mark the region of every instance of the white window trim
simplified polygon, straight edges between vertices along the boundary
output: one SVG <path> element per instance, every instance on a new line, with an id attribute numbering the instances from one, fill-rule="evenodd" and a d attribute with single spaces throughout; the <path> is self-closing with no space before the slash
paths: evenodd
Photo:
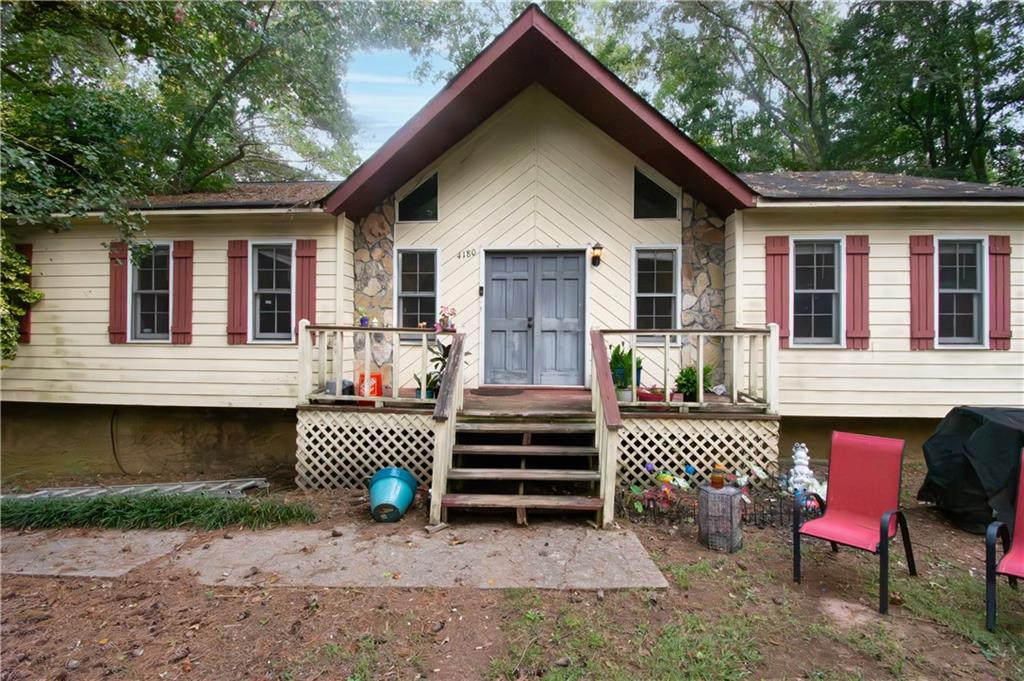
<path id="1" fill-rule="evenodd" d="M 134 338 L 134 311 L 133 307 L 135 288 L 135 265 L 131 251 L 128 252 L 127 321 L 127 343 L 134 344 L 171 344 L 173 339 L 174 285 L 173 278 L 174 264 L 173 241 L 150 241 L 151 246 L 168 246 L 168 303 L 169 307 L 168 332 L 168 337 L 164 339 L 143 338 L 139 339 Z"/>
<path id="2" fill-rule="evenodd" d="M 632 329 L 637 329 L 637 305 L 636 300 L 638 295 L 637 288 L 638 283 L 637 256 L 639 252 L 651 250 L 670 250 L 674 252 L 675 263 L 674 292 L 676 301 L 673 319 L 673 328 L 681 328 L 682 296 L 682 246 L 678 244 L 639 244 L 631 246 L 630 306 L 630 324 Z M 645 346 L 660 345 L 664 342 L 656 338 L 648 338 L 638 335 L 636 344 Z M 678 337 L 670 340 L 670 347 L 677 347 L 682 340 Z"/>
<path id="3" fill-rule="evenodd" d="M 396 193 L 394 201 L 394 211 L 396 224 L 400 223 L 413 225 L 418 224 L 434 224 L 441 221 L 442 217 L 441 210 L 441 186 L 439 170 L 435 169 L 424 174 L 420 180 L 416 181 L 414 185 L 406 191 L 401 194 L 401 197 Z M 437 176 L 437 217 L 433 220 L 402 220 L 399 207 L 400 202 L 434 176 Z"/>
<path id="4" fill-rule="evenodd" d="M 426 246 L 420 247 L 412 245 L 407 246 L 395 247 L 394 252 L 392 283 L 392 309 L 394 313 L 393 325 L 396 327 L 400 326 L 401 311 L 399 305 L 399 288 L 400 260 L 402 252 L 433 252 L 435 260 L 435 310 L 439 311 L 441 305 L 442 295 L 441 246 Z M 400 333 L 399 344 L 404 345 L 414 345 L 420 342 L 418 338 L 404 337 Z"/>
<path id="5" fill-rule="evenodd" d="M 670 182 L 666 178 L 649 166 L 636 161 L 633 165 L 633 172 L 630 176 L 630 201 L 631 207 L 630 216 L 632 220 L 639 221 L 681 220 L 682 188 Z M 635 175 L 638 171 L 670 194 L 676 199 L 675 216 L 662 218 L 635 218 L 636 208 L 636 202 Z"/>
<path id="6" fill-rule="evenodd" d="M 296 238 L 281 238 L 279 239 L 271 239 L 249 240 L 248 245 L 247 304 L 247 343 L 263 345 L 289 345 L 295 343 L 296 309 Z M 254 288 L 253 275 L 256 265 L 254 254 L 256 246 L 268 246 L 271 245 L 290 245 L 292 262 L 291 271 L 291 318 L 289 327 L 290 333 L 289 339 L 258 339 L 254 337 L 255 323 L 256 321 L 253 308 L 254 296 Z"/>
<path id="7" fill-rule="evenodd" d="M 789 245 L 789 284 L 788 288 L 789 304 L 789 320 L 790 340 L 788 349 L 846 349 L 846 309 L 847 277 L 845 256 L 846 252 L 846 234 L 808 234 L 795 237 L 790 234 Z M 837 302 L 839 316 L 837 333 L 839 342 L 831 343 L 809 343 L 796 341 L 794 324 L 795 306 L 795 251 L 797 242 L 803 241 L 832 241 L 838 243 L 836 264 Z"/>
<path id="8" fill-rule="evenodd" d="M 990 348 L 989 327 L 989 302 L 990 290 L 988 256 L 989 250 L 988 235 L 936 235 L 933 256 L 933 313 L 934 345 L 935 349 L 952 350 L 986 350 Z M 940 339 L 939 326 L 939 251 L 941 241 L 971 241 L 979 243 L 979 266 L 982 272 L 981 285 L 981 342 L 976 344 L 943 344 Z"/>

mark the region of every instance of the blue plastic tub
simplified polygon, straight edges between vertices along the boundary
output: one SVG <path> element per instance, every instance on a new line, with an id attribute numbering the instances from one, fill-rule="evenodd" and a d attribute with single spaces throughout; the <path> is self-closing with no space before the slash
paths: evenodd
<path id="1" fill-rule="evenodd" d="M 401 468 L 390 467 L 379 470 L 370 480 L 369 493 L 371 512 L 373 519 L 378 522 L 396 522 L 401 518 L 412 502 L 417 486 L 417 482 L 414 476 L 406 470 Z"/>

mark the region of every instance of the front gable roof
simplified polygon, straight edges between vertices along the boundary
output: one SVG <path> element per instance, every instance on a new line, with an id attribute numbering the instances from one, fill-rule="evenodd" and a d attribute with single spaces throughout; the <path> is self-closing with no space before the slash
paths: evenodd
<path id="1" fill-rule="evenodd" d="M 754 206 L 755 194 L 743 181 L 708 154 L 617 77 L 534 5 L 530 5 L 521 15 L 376 152 L 324 199 L 324 209 L 335 214 L 344 213 L 357 220 L 479 125 L 530 84 L 538 82 L 650 166 L 723 215 L 737 209 Z"/>

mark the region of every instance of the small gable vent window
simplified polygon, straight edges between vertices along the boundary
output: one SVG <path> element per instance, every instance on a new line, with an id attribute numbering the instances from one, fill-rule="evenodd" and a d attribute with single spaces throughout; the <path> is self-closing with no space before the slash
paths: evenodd
<path id="1" fill-rule="evenodd" d="M 437 175 L 436 173 L 415 188 L 398 202 L 397 220 L 406 222 L 419 221 L 436 221 L 438 217 L 438 190 Z"/>
<path id="2" fill-rule="evenodd" d="M 664 218 L 675 219 L 678 214 L 677 210 L 678 200 L 674 195 L 642 173 L 639 169 L 634 168 L 634 219 Z"/>

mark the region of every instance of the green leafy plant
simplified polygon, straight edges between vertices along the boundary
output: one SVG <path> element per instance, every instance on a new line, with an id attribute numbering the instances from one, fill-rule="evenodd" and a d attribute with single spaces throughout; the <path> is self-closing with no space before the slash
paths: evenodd
<path id="1" fill-rule="evenodd" d="M 633 360 L 634 352 L 624 341 L 610 348 L 609 364 L 616 390 L 626 390 L 631 388 L 633 384 Z M 638 357 L 636 361 L 636 368 L 638 372 L 642 369 L 642 359 Z"/>
<path id="2" fill-rule="evenodd" d="M 24 256 L 16 250 L 8 238 L 1 238 L 0 243 L 2 247 L 2 261 L 0 261 L 0 348 L 3 360 L 11 360 L 15 358 L 20 335 L 19 322 L 30 306 L 42 297 L 41 293 L 32 289 L 28 281 L 31 268 Z"/>
<path id="3" fill-rule="evenodd" d="M 679 371 L 675 378 L 675 392 L 682 393 L 684 401 L 695 401 L 697 397 L 698 388 L 696 367 L 691 366 L 683 368 Z M 713 365 L 705 364 L 703 368 L 703 385 L 705 391 L 709 391 L 712 386 L 712 379 Z"/>

